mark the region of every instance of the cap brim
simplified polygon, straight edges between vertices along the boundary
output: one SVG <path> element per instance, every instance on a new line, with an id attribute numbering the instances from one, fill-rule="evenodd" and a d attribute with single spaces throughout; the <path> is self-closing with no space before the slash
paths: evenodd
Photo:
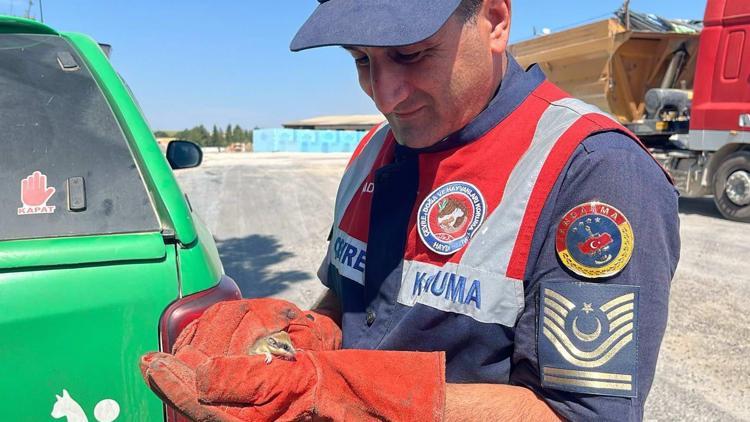
<path id="1" fill-rule="evenodd" d="M 456 10 L 462 0 L 423 1 L 407 0 L 330 0 L 319 5 L 297 33 L 289 46 L 293 52 L 322 46 L 343 45 L 377 47 L 387 47 L 409 45 L 425 40 L 436 33 Z"/>

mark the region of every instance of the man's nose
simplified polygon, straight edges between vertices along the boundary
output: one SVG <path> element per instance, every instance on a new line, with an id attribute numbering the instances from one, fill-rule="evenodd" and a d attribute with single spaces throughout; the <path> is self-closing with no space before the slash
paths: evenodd
<path id="1" fill-rule="evenodd" d="M 376 106 L 380 112 L 386 115 L 393 112 L 397 106 L 407 99 L 410 94 L 410 87 L 406 78 L 405 71 L 401 67 L 393 63 L 375 65 L 371 71 L 371 86 L 373 98 Z"/>

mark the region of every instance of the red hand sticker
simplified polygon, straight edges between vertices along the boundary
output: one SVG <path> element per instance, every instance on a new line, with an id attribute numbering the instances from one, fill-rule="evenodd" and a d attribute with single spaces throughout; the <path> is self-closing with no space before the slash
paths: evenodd
<path id="1" fill-rule="evenodd" d="M 53 187 L 47 187 L 47 176 L 38 171 L 34 171 L 36 172 L 22 180 L 21 187 L 21 199 L 24 207 L 18 209 L 18 215 L 39 214 L 47 214 L 54 213 L 56 206 L 47 206 L 47 202 L 57 190 Z"/>
<path id="2" fill-rule="evenodd" d="M 55 187 L 47 187 L 47 176 L 36 170 L 34 173 L 22 181 L 22 188 L 21 195 L 23 204 L 30 207 L 39 206 L 43 206 L 55 192 Z"/>

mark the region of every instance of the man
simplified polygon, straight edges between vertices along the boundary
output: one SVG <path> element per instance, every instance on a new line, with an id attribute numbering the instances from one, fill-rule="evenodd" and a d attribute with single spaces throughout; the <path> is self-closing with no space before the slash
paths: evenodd
<path id="1" fill-rule="evenodd" d="M 292 51 L 327 45 L 342 45 L 354 58 L 361 86 L 389 121 L 371 131 L 354 153 L 339 188 L 328 253 L 318 275 L 330 290 L 314 314 L 285 308 L 294 315 L 273 327 L 291 331 L 293 343 L 303 349 L 294 362 L 276 360 L 267 366 L 259 356 L 234 356 L 236 347 L 181 360 L 169 355 L 151 355 L 144 360 L 144 376 L 159 394 L 198 420 L 292 419 L 318 417 L 349 420 L 641 420 L 666 322 L 669 286 L 679 258 L 677 195 L 667 176 L 631 134 L 599 110 L 573 99 L 550 83 L 536 66 L 524 72 L 506 51 L 511 21 L 510 0 L 433 0 L 421 3 L 398 0 L 329 0 L 321 3 L 293 40 Z M 205 317 L 206 333 L 226 320 L 259 321 L 241 316 Z M 332 320 L 341 325 L 344 350 L 339 350 L 339 335 Z"/>

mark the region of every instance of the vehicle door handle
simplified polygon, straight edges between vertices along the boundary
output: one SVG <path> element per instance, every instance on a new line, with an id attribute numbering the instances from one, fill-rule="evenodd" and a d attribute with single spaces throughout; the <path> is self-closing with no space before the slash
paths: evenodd
<path id="1" fill-rule="evenodd" d="M 70 211 L 76 212 L 85 211 L 86 209 L 86 203 L 85 182 L 83 177 L 72 177 L 67 180 L 68 200 L 68 206 Z"/>
<path id="2" fill-rule="evenodd" d="M 740 114 L 739 119 L 739 126 L 744 128 L 746 127 L 750 127 L 750 114 L 745 113 L 747 114 Z"/>

